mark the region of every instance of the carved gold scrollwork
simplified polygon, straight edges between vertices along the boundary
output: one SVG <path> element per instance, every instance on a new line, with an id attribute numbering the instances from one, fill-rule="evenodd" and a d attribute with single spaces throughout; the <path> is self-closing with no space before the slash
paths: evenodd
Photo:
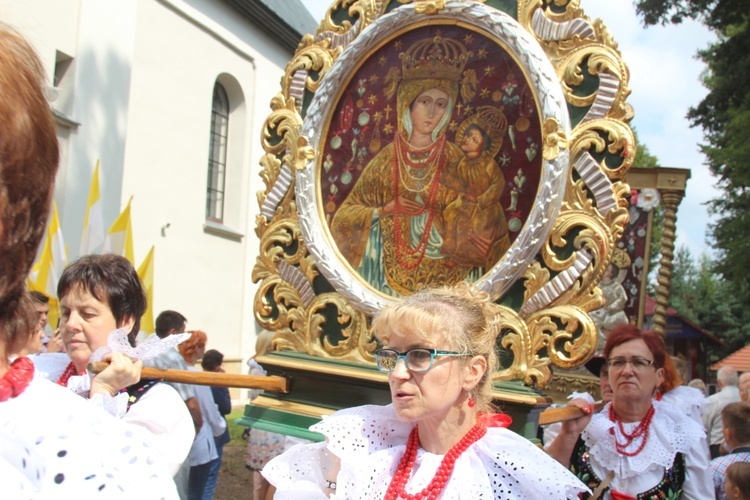
<path id="1" fill-rule="evenodd" d="M 376 344 L 369 336 L 366 315 L 349 304 L 337 292 L 317 295 L 310 304 L 306 305 L 299 289 L 281 277 L 278 270 L 281 261 L 296 266 L 308 281 L 312 282 L 317 275 L 314 262 L 300 238 L 299 227 L 295 218 L 285 218 L 268 226 L 261 240 L 261 253 L 254 268 L 252 277 L 254 281 L 262 281 L 256 294 L 254 307 L 256 320 L 262 327 L 277 333 L 274 339 L 274 349 L 297 351 L 324 357 L 333 357 L 344 360 L 360 362 L 372 362 Z M 323 333 L 323 327 L 329 319 L 324 310 L 332 306 L 336 308 L 338 326 L 342 339 L 334 344 Z M 297 243 L 296 251 L 291 251 Z"/>
<path id="2" fill-rule="evenodd" d="M 357 23 L 360 31 L 374 21 L 384 10 L 388 3 L 388 0 L 338 0 L 331 5 L 325 17 L 318 29 L 318 35 L 323 34 L 326 32 L 331 32 L 338 35 L 344 35 L 352 29 L 352 23 L 348 20 L 343 21 L 341 25 L 337 24 L 334 20 L 332 14 L 341 9 L 348 9 L 348 16 L 358 19 Z"/>
<path id="3" fill-rule="evenodd" d="M 374 362 L 374 357 L 373 353 L 378 343 L 370 337 L 367 327 L 367 315 L 353 307 L 340 295 L 336 293 L 319 295 L 308 309 L 308 320 L 310 340 L 307 344 L 308 354 L 360 362 Z M 338 310 L 337 319 L 343 339 L 334 345 L 323 335 L 326 318 L 321 310 L 332 305 Z"/>
<path id="4" fill-rule="evenodd" d="M 584 83 L 584 71 L 593 76 L 597 76 L 604 73 L 614 76 L 619 82 L 614 101 L 608 111 L 607 116 L 618 119 L 629 119 L 631 114 L 630 108 L 625 102 L 626 97 L 631 93 L 627 83 L 629 76 L 629 71 L 616 50 L 601 44 L 592 43 L 573 49 L 561 57 L 557 67 L 557 72 L 562 84 L 567 101 L 575 107 L 586 107 L 592 105 L 596 97 L 597 91 L 582 96 L 577 94 L 577 89 Z"/>
<path id="5" fill-rule="evenodd" d="M 596 330 L 592 320 L 583 310 L 575 306 L 556 306 L 533 314 L 524 320 L 513 311 L 505 307 L 502 313 L 501 328 L 504 333 L 500 344 L 514 354 L 511 366 L 495 373 L 493 379 L 497 381 L 521 379 L 528 385 L 545 386 L 551 377 L 550 365 L 566 368 L 580 365 L 593 353 L 596 343 Z M 546 348 L 547 356 L 540 354 Z"/>
<path id="6" fill-rule="evenodd" d="M 296 169 L 304 169 L 309 160 L 314 158 L 314 149 L 308 145 L 307 139 L 300 134 L 302 119 L 296 110 L 293 98 L 286 99 L 282 93 L 275 95 L 271 102 L 272 112 L 266 120 L 264 124 L 262 136 L 262 144 L 265 152 L 277 155 L 287 152 L 282 158 L 282 162 Z"/>
<path id="7" fill-rule="evenodd" d="M 331 49 L 330 42 L 326 40 L 316 43 L 314 37 L 308 34 L 304 36 L 294 57 L 287 66 L 285 71 L 285 75 L 282 80 L 282 87 L 285 91 L 285 98 L 290 99 L 289 91 L 295 72 L 300 69 L 308 71 L 314 71 L 317 75 L 317 80 L 308 75 L 305 80 L 305 88 L 311 92 L 317 91 L 320 79 L 326 74 L 341 51 L 341 48 Z"/>
<path id="8" fill-rule="evenodd" d="M 531 31 L 531 22 L 535 11 L 540 8 L 545 9 L 545 15 L 555 22 L 563 22 L 578 18 L 583 14 L 580 8 L 580 0 L 518 0 L 518 22 Z M 551 5 L 554 9 L 547 8 Z"/>
<path id="9" fill-rule="evenodd" d="M 612 179 L 621 179 L 632 166 L 636 152 L 635 138 L 630 127 L 620 120 L 609 118 L 602 118 L 580 124 L 572 130 L 570 144 L 571 154 L 574 158 L 586 151 L 593 151 L 600 154 L 608 154 L 618 157 L 620 164 L 615 167 L 609 164 L 605 158 L 601 163 L 601 169 Z"/>

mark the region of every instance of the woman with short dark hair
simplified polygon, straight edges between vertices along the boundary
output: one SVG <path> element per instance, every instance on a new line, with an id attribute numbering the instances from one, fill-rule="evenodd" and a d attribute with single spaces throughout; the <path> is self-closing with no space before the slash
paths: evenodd
<path id="1" fill-rule="evenodd" d="M 106 254 L 83 256 L 69 265 L 63 272 L 58 284 L 58 295 L 60 303 L 60 326 L 63 342 L 69 361 L 64 368 L 47 366 L 49 377 L 61 385 L 103 407 L 124 421 L 147 431 L 154 445 L 169 462 L 171 471 L 175 473 L 187 455 L 195 435 L 192 420 L 181 398 L 171 386 L 152 380 L 140 380 L 142 360 L 176 344 L 182 339 L 176 335 L 162 341 L 155 337 L 147 351 L 142 345 L 136 350 L 132 345 L 139 329 L 140 319 L 147 307 L 146 296 L 134 267 L 122 256 Z M 101 359 L 110 363 L 106 368 L 91 379 L 87 372 L 87 365 L 97 350 L 102 353 Z"/>

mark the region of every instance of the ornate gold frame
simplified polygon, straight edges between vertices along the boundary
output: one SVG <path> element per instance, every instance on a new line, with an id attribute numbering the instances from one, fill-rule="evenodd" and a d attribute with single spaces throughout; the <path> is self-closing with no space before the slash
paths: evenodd
<path id="1" fill-rule="evenodd" d="M 491 279 L 489 289 L 503 306 L 504 334 L 498 346 L 505 351 L 507 362 L 494 376 L 495 380 L 522 380 L 529 385 L 546 386 L 551 376 L 551 365 L 568 368 L 580 365 L 592 354 L 596 344 L 596 330 L 587 312 L 601 306 L 602 298 L 597 286 L 627 220 L 627 199 L 630 189 L 622 180 L 635 156 L 635 140 L 628 125 L 633 113 L 627 102 L 629 74 L 613 39 L 601 21 L 589 21 L 576 0 L 519 0 L 516 12 L 509 13 L 524 28 L 553 67 L 573 123 L 570 129 L 554 119 L 544 121 L 543 154 L 548 161 L 566 155 L 572 167 L 561 174 L 560 189 L 555 191 L 561 207 L 534 252 L 509 286 L 497 287 Z M 304 132 L 310 104 L 344 49 L 374 25 L 381 29 L 386 15 L 396 19 L 401 11 L 416 22 L 427 16 L 450 16 L 470 9 L 501 21 L 509 17 L 487 1 L 448 2 L 433 0 L 336 0 L 315 35 L 304 36 L 282 79 L 281 90 L 271 101 L 271 112 L 261 133 L 265 153 L 261 161 L 265 190 L 258 193 L 260 212 L 256 219 L 256 232 L 261 241 L 259 256 L 253 271 L 253 280 L 261 283 L 255 298 L 255 316 L 260 325 L 275 332 L 274 348 L 341 360 L 372 363 L 375 344 L 369 335 L 369 308 L 347 288 L 337 287 L 331 276 L 342 272 L 335 256 L 312 254 L 301 225 L 310 222 L 303 208 L 312 206 L 303 171 L 316 160 L 315 146 Z"/>

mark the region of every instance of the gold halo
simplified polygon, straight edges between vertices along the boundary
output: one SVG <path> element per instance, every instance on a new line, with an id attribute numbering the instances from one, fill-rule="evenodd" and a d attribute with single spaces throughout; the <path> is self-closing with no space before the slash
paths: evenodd
<path id="1" fill-rule="evenodd" d="M 466 129 L 471 125 L 476 125 L 483 129 L 492 139 L 492 146 L 487 151 L 491 157 L 495 156 L 503 145 L 503 138 L 507 131 L 508 127 L 508 122 L 502 108 L 491 106 L 481 106 L 477 108 L 477 112 L 463 121 L 458 128 L 455 137 L 456 144 L 460 145 L 463 141 Z"/>

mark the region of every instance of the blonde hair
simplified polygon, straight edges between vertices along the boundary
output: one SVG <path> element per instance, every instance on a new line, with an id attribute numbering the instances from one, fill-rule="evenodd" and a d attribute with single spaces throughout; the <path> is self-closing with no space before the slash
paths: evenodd
<path id="1" fill-rule="evenodd" d="M 268 354 L 272 349 L 272 341 L 274 336 L 273 332 L 266 330 L 262 330 L 258 335 L 255 346 L 256 356 Z"/>
<path id="2" fill-rule="evenodd" d="M 479 411 L 492 411 L 492 391 L 491 374 L 497 369 L 497 355 L 495 349 L 495 342 L 500 332 L 500 306 L 493 302 L 489 294 L 465 282 L 461 282 L 455 285 L 420 291 L 408 297 L 398 304 L 383 308 L 374 319 L 372 325 L 374 336 L 380 341 L 387 344 L 393 332 L 407 332 L 424 340 L 432 340 L 437 335 L 441 335 L 452 349 L 470 356 L 483 356 L 487 362 L 487 368 L 474 390 L 476 406 Z"/>

